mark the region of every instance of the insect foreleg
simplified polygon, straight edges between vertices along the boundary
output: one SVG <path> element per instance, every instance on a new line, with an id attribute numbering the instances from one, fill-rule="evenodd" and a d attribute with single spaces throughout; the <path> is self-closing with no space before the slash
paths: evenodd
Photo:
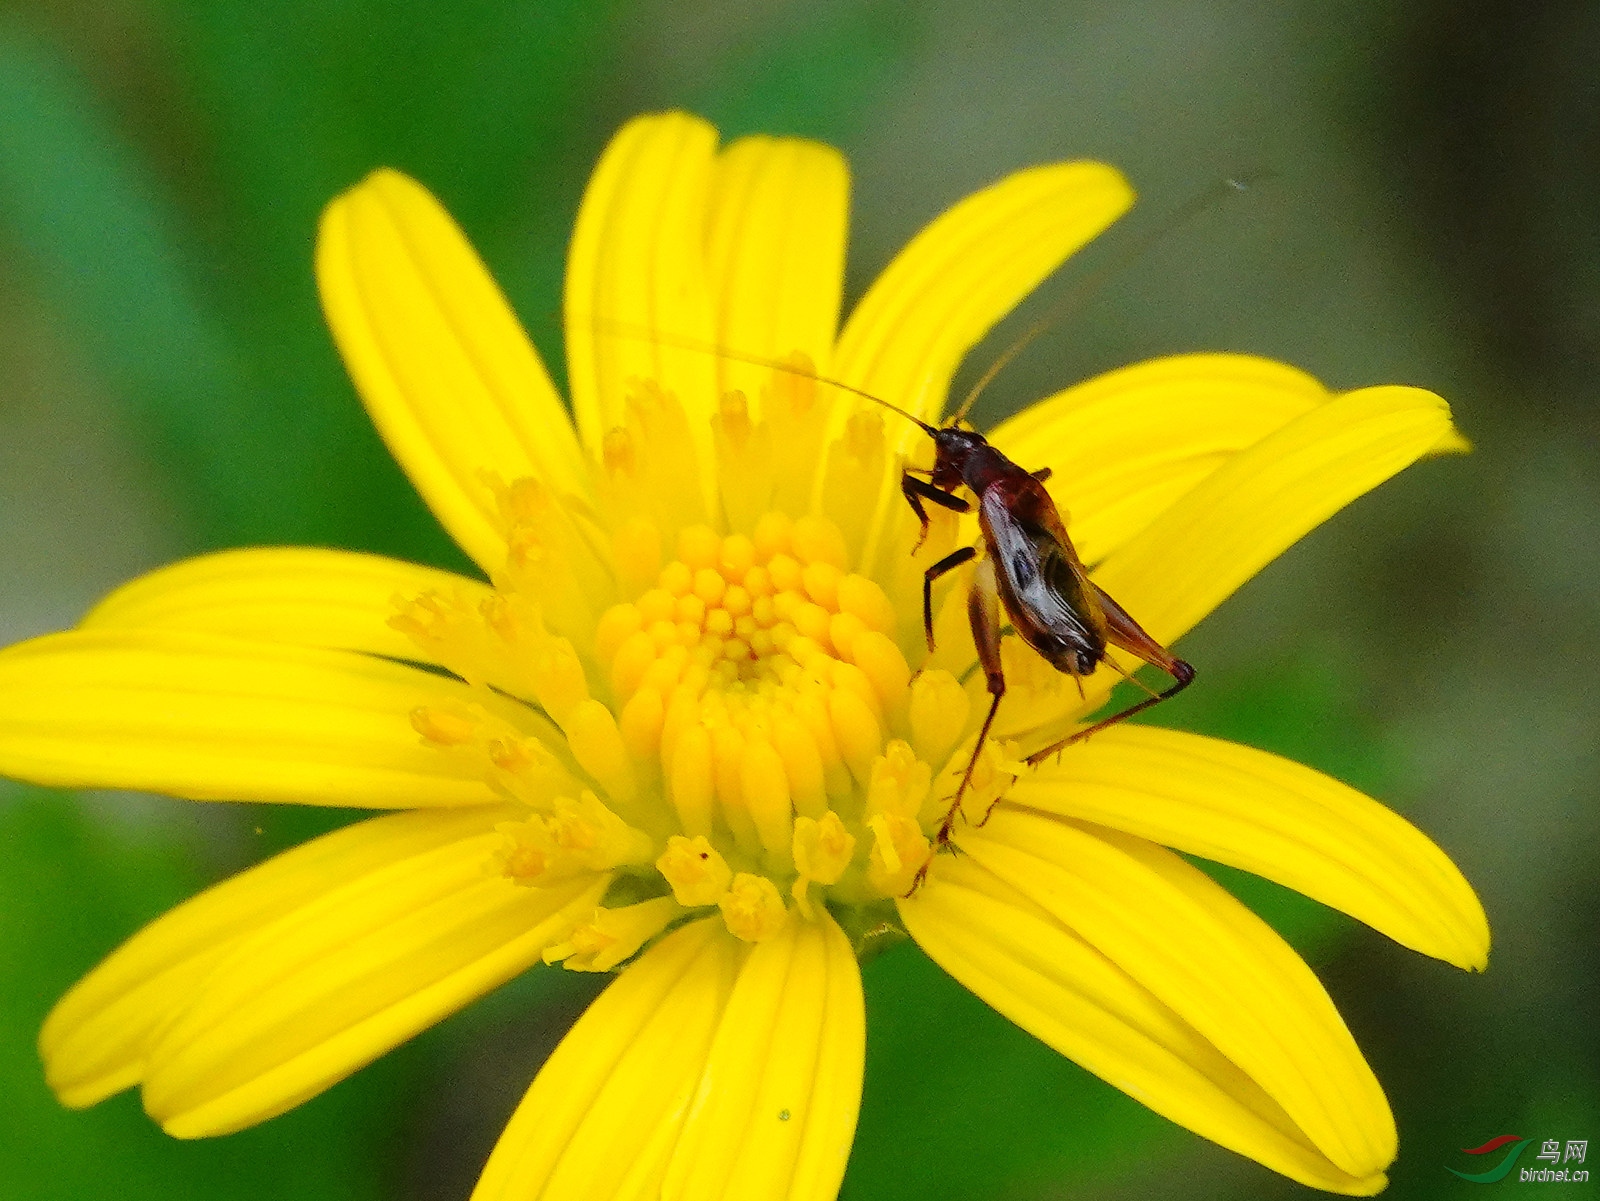
<path id="1" fill-rule="evenodd" d="M 902 472 L 901 491 L 921 524 L 920 533 L 912 554 L 919 550 L 929 531 L 930 520 L 921 501 L 926 500 L 957 513 L 964 513 L 970 510 L 970 504 L 965 500 L 914 476 L 908 471 Z"/>
<path id="2" fill-rule="evenodd" d="M 933 627 L 932 599 L 932 584 L 943 575 L 971 560 L 977 554 L 974 547 L 964 547 L 953 552 L 928 568 L 924 574 L 923 597 L 923 607 L 925 631 L 928 649 L 931 653 L 935 649 Z"/>

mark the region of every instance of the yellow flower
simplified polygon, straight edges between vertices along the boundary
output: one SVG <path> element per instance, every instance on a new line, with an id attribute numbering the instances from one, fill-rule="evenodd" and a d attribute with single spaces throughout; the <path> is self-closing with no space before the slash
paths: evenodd
<path id="1" fill-rule="evenodd" d="M 956 978 L 1037 1037 L 1172 1120 L 1303 1183 L 1356 1195 L 1381 1189 L 1396 1139 L 1385 1097 L 1314 974 L 1267 926 L 1175 851 L 1249 869 L 1343 910 L 1415 949 L 1470 969 L 1485 966 L 1488 928 L 1473 892 L 1442 852 L 1393 812 L 1317 772 L 1238 745 L 1146 727 L 1111 728 L 1035 772 L 1015 762 L 1104 703 L 1113 672 L 1076 686 L 1009 639 L 1003 657 L 1011 688 L 968 795 L 972 814 L 1001 798 L 987 826 L 957 826 L 960 855 L 937 855 L 925 886 L 905 898 L 975 738 L 984 698 L 964 617 L 965 573 L 941 582 L 937 654 L 926 653 L 920 621 L 921 572 L 971 532 L 942 510 L 924 546 L 894 487 L 903 460 L 927 462 L 927 438 L 909 423 L 773 360 L 802 364 L 936 420 L 958 361 L 1027 291 L 1132 203 L 1121 176 L 1092 162 L 1026 169 L 955 206 L 908 245 L 837 332 L 846 229 L 847 169 L 832 149 L 799 140 L 747 138 L 720 150 L 706 123 L 677 113 L 632 121 L 606 151 L 582 202 L 566 278 L 567 352 L 574 423 L 500 293 L 450 218 L 416 182 L 381 170 L 329 206 L 316 257 L 329 324 L 375 424 L 436 514 L 490 582 L 365 555 L 305 549 L 244 549 L 185 562 L 126 585 L 70 630 L 0 652 L 0 771 L 47 784 L 396 810 L 324 836 L 201 894 L 135 936 L 61 999 L 40 1036 L 49 1083 L 73 1107 L 140 1084 L 148 1113 L 180 1138 L 231 1132 L 292 1107 L 542 958 L 580 970 L 622 969 L 541 1070 L 489 1161 L 475 1197 L 833 1197 L 842 1177 L 860 1102 L 865 1021 L 853 934 L 897 923 Z M 1168 644 L 1304 531 L 1422 455 L 1461 447 L 1443 401 L 1413 388 L 1379 387 L 1336 396 L 1292 368 L 1239 356 L 1197 354 L 1138 365 L 1061 392 L 993 431 L 994 445 L 1050 482 L 1093 577 Z"/>

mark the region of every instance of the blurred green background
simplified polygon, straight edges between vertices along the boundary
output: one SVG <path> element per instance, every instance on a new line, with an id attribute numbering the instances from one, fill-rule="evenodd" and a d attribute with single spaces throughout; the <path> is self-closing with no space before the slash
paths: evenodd
<path id="1" fill-rule="evenodd" d="M 1578 1140 L 1600 1135 L 1599 810 L 1600 436 L 1600 9 L 1591 3 L 1249 3 L 1242 0 L 962 3 L 508 2 L 10 0 L 0 5 L 0 643 L 70 624 L 98 595 L 137 572 L 207 547 L 303 541 L 461 564 L 368 428 L 317 313 L 310 258 L 315 217 L 327 198 L 381 163 L 418 175 L 458 215 L 552 359 L 565 239 L 587 171 L 613 128 L 633 112 L 675 104 L 707 114 L 730 136 L 755 130 L 816 135 L 846 149 L 856 175 L 851 296 L 945 205 L 1019 165 L 1099 156 L 1126 169 L 1146 203 L 1068 271 L 1059 291 L 1226 174 L 1261 173 L 1262 185 L 1158 241 L 1006 373 L 985 399 L 987 421 L 1079 378 L 1134 359 L 1197 348 L 1256 352 L 1300 364 L 1338 387 L 1404 381 L 1445 394 L 1478 453 L 1420 465 L 1308 537 L 1183 643 L 1203 681 L 1160 718 L 1294 755 L 1383 796 L 1439 840 L 1481 891 L 1497 938 L 1490 972 L 1472 979 L 1257 882 L 1228 877 L 1312 958 L 1391 1095 L 1402 1137 L 1391 1197 L 1474 1196 L 1444 1167 L 1495 1134 Z M 188 1145 L 163 1137 L 128 1094 L 80 1115 L 58 1109 L 44 1088 L 32 1041 L 53 998 L 116 943 L 179 898 L 345 816 L 115 795 L 64 796 L 0 783 L 0 1198 L 463 1199 L 510 1109 L 595 982 L 537 970 L 287 1117 L 229 1138 Z M 849 1199 L 1290 1198 L 1306 1191 L 1170 1126 L 1032 1042 L 902 946 L 868 967 L 869 1054 L 860 1132 L 843 1195 Z"/>

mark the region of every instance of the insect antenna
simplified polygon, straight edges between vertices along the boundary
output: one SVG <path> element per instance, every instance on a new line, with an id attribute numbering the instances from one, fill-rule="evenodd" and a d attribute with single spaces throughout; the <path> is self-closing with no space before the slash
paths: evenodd
<path id="1" fill-rule="evenodd" d="M 733 361 L 789 373 L 870 401 L 910 421 L 931 437 L 937 433 L 937 427 L 923 421 L 908 411 L 877 395 L 843 381 L 823 375 L 803 363 L 736 351 L 692 337 L 635 325 L 613 319 L 595 317 L 590 319 L 591 326 L 598 332 L 656 342 L 673 347 L 717 356 Z"/>
<path id="2" fill-rule="evenodd" d="M 964 420 L 977 400 L 998 375 L 1037 339 L 1078 310 L 1111 279 L 1125 271 L 1157 245 L 1220 202 L 1270 177 L 1265 173 L 1251 176 L 1225 178 L 1184 203 L 1156 227 L 1128 246 L 1115 258 L 1088 275 L 1062 296 L 998 355 L 969 390 L 947 425 L 953 426 Z"/>
<path id="3" fill-rule="evenodd" d="M 1123 679 L 1143 691 L 1152 698 L 1157 698 L 1161 695 L 1156 690 L 1139 678 L 1134 672 L 1126 669 L 1112 655 L 1108 654 L 1101 660 L 1119 674 Z M 1080 694 L 1082 691 L 1081 676 L 1079 677 L 1080 687 Z"/>

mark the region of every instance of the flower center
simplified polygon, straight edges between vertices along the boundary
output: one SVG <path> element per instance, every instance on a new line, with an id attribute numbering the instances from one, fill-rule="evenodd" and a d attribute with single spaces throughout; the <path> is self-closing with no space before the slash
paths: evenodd
<path id="1" fill-rule="evenodd" d="M 603 614 L 596 635 L 597 659 L 608 667 L 624 743 L 638 760 L 658 762 L 664 789 L 684 834 L 712 836 L 725 831 L 743 857 L 759 861 L 790 858 L 794 816 L 818 819 L 833 806 L 847 804 L 883 750 L 887 731 L 904 724 L 911 672 L 893 638 L 895 612 L 876 583 L 844 571 L 844 547 L 836 530 L 825 520 L 768 513 L 750 535 L 720 536 L 705 526 L 689 526 L 678 537 L 678 557 L 661 569 L 655 587 Z"/>
<path id="2" fill-rule="evenodd" d="M 474 704 L 418 710 L 411 720 L 424 739 L 446 753 L 474 758 L 496 789 L 520 806 L 489 869 L 522 885 L 541 886 L 587 873 L 611 875 L 607 906 L 546 953 L 574 968 L 604 970 L 619 963 L 686 912 L 716 908 L 734 935 L 757 942 L 818 905 L 861 906 L 906 893 L 930 852 L 928 833 L 944 813 L 967 757 L 956 753 L 973 713 L 968 694 L 947 670 L 910 671 L 893 604 L 878 583 L 851 569 L 851 541 L 829 517 L 752 509 L 725 535 L 699 519 L 674 520 L 699 505 L 697 492 L 679 487 L 681 504 L 650 509 L 622 504 L 621 484 L 666 472 L 663 440 L 617 430 L 607 441 L 607 472 L 618 494 L 601 506 L 611 538 L 596 537 L 592 513 L 571 505 L 531 479 L 495 485 L 510 553 L 491 590 L 428 594 L 406 601 L 392 623 L 474 688 Z M 1002 783 L 987 754 L 967 798 L 976 807 Z M 651 393 L 638 400 L 639 412 L 674 411 L 669 398 Z M 730 436 L 739 405 L 724 406 L 720 431 Z M 662 532 L 676 531 L 664 566 Z"/>
<path id="3" fill-rule="evenodd" d="M 481 598 L 428 594 L 406 604 L 394 623 L 482 692 L 482 703 L 459 711 L 418 710 L 412 722 L 425 739 L 450 753 L 478 755 L 496 788 L 527 807 L 526 816 L 503 824 L 493 872 L 532 886 L 609 871 L 646 899 L 598 914 L 550 952 L 575 967 L 613 967 L 684 911 L 717 906 L 733 934 L 759 941 L 817 903 L 862 904 L 904 893 L 929 854 L 928 825 L 942 815 L 933 769 L 948 766 L 971 712 L 967 694 L 947 671 L 926 671 L 914 680 L 896 635 L 895 609 L 878 584 L 847 569 L 846 541 L 831 521 L 771 511 L 756 520 L 749 535 L 691 525 L 678 532 L 675 555 L 634 599 L 615 604 L 592 621 L 590 646 L 551 632 L 532 594 L 538 573 L 510 570 Z M 576 774 L 538 731 L 502 693 L 534 701 L 564 734 Z M 972 796 L 981 803 L 987 777 L 979 773 Z"/>

